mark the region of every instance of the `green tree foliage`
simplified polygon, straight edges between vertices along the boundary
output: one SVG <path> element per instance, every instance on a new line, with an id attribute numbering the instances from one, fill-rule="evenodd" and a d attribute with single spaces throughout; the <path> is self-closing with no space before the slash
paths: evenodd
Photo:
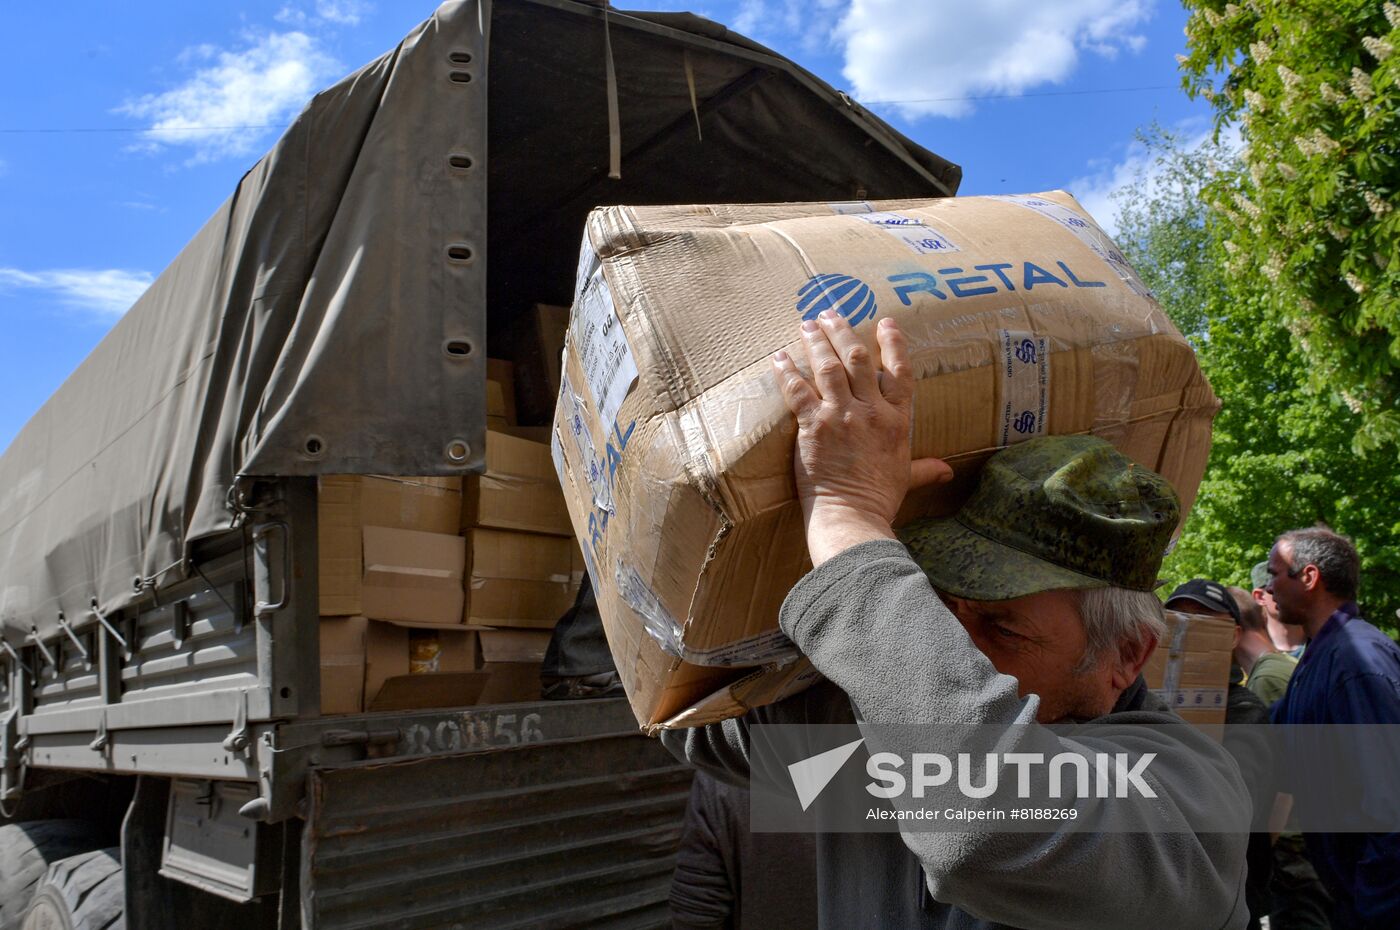
<path id="1" fill-rule="evenodd" d="M 1400 472 L 1389 455 L 1357 456 L 1350 444 L 1363 418 L 1330 392 L 1313 390 L 1309 376 L 1310 360 L 1272 316 L 1270 280 L 1258 273 L 1233 273 L 1226 244 L 1239 234 L 1233 218 L 1213 212 L 1203 202 L 1200 192 L 1241 169 L 1235 156 L 1215 143 L 1185 151 L 1179 139 L 1156 129 L 1143 138 L 1151 161 L 1137 180 L 1118 194 L 1119 244 L 1168 313 L 1196 347 L 1200 363 L 1221 401 L 1208 470 L 1184 534 L 1162 571 L 1175 583 L 1199 576 L 1249 587 L 1249 567 L 1265 558 L 1275 536 L 1286 530 L 1322 522 L 1354 538 L 1363 559 L 1362 601 L 1368 616 L 1394 634 L 1400 599 Z"/>
<path id="2" fill-rule="evenodd" d="M 1184 0 L 1192 13 L 1186 30 L 1190 54 L 1181 59 L 1187 91 L 1211 100 L 1219 123 L 1238 123 L 1245 141 L 1242 172 L 1219 176 L 1207 185 L 1206 199 L 1234 227 L 1225 242 L 1233 268 L 1241 273 L 1258 269 L 1267 279 L 1259 294 L 1266 314 L 1287 326 L 1305 361 L 1311 385 L 1336 392 L 1356 414 L 1353 444 L 1356 450 L 1393 449 L 1400 440 L 1400 209 L 1400 87 L 1400 5 L 1376 0 Z"/>

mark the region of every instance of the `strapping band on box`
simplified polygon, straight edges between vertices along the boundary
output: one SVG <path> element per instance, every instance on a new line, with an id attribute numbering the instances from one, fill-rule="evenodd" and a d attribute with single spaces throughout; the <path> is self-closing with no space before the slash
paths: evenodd
<path id="1" fill-rule="evenodd" d="M 699 650 L 686 646 L 683 641 L 684 629 L 664 607 L 659 599 L 633 567 L 618 561 L 615 578 L 619 594 L 642 621 L 645 630 L 667 653 L 691 664 L 710 667 L 747 667 L 776 662 L 784 663 L 796 660 L 801 654 L 795 645 L 778 629 L 728 643 L 708 650 Z"/>
<path id="2" fill-rule="evenodd" d="M 1186 639 L 1190 624 L 1184 620 L 1175 622 L 1165 668 L 1162 687 L 1154 691 L 1171 706 L 1181 706 L 1176 697 L 1180 691 L 1180 677 L 1184 664 Z M 1168 623 L 1174 622 L 1168 617 Z"/>

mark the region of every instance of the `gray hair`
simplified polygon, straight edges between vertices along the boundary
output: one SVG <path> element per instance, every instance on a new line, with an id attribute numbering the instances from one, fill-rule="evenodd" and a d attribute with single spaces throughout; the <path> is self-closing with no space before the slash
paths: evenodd
<path id="1" fill-rule="evenodd" d="M 1139 647 L 1151 641 L 1159 641 L 1167 635 L 1162 603 L 1154 593 L 1115 587 L 1078 589 L 1079 608 L 1087 639 L 1086 651 L 1076 671 L 1087 672 L 1104 657 L 1117 651 L 1127 642 Z"/>
<path id="2" fill-rule="evenodd" d="M 1330 594 L 1348 601 L 1356 600 L 1359 583 L 1359 556 L 1351 540 L 1324 527 L 1316 527 L 1291 531 L 1279 536 L 1278 542 L 1289 542 L 1292 567 L 1295 572 L 1311 564 L 1317 567 L 1324 587 Z"/>

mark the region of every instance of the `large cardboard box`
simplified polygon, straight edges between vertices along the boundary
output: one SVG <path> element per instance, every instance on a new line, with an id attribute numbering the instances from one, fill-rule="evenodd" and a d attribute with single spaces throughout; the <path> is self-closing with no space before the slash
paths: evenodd
<path id="1" fill-rule="evenodd" d="M 361 589 L 362 614 L 372 619 L 412 622 L 422 624 L 456 625 L 461 624 L 464 598 L 465 541 L 461 536 L 366 526 L 362 530 L 364 571 Z"/>
<path id="2" fill-rule="evenodd" d="M 479 634 L 482 658 L 485 665 L 500 663 L 542 663 L 551 637 L 551 631 L 518 629 L 496 629 L 492 630 L 481 630 Z"/>
<path id="3" fill-rule="evenodd" d="M 364 617 L 323 617 L 319 624 L 319 654 L 321 709 L 322 715 L 358 713 L 363 709 L 366 659 L 366 633 L 368 622 Z"/>
<path id="4" fill-rule="evenodd" d="M 513 379 L 513 367 L 511 362 L 497 359 L 488 359 L 487 366 L 486 397 L 486 408 L 488 428 L 496 430 L 503 430 L 516 424 L 516 410 Z"/>
<path id="5" fill-rule="evenodd" d="M 1158 645 L 1142 672 L 1146 685 L 1187 721 L 1200 724 L 1224 724 L 1230 668 L 1232 660 L 1235 626 L 1232 621 L 1194 615 L 1167 610 L 1165 614 L 1168 630 L 1166 637 Z"/>
<path id="6" fill-rule="evenodd" d="M 952 513 L 971 489 L 982 463 L 998 448 L 1042 434 L 1097 434 L 1173 482 L 1188 510 L 1205 467 L 1216 400 L 1186 343 L 1108 238 L 1068 194 L 867 203 L 612 207 L 595 210 L 587 220 L 552 447 L 619 671 L 639 720 L 648 728 L 706 723 L 806 686 L 812 677 L 776 626 L 781 600 L 809 566 L 792 472 L 795 425 L 771 379 L 770 355 L 781 348 L 802 360 L 798 323 L 830 307 L 842 313 L 873 348 L 876 321 L 888 315 L 901 321 L 917 380 L 912 454 L 942 456 L 955 468 L 956 480 L 908 502 L 904 515 Z"/>
<path id="7" fill-rule="evenodd" d="M 485 470 L 481 475 L 468 477 L 465 482 L 460 519 L 462 528 L 479 526 L 569 536 L 573 531 L 548 444 L 493 430 L 486 433 Z"/>
<path id="8" fill-rule="evenodd" d="M 562 366 L 562 359 L 569 319 L 569 308 L 545 304 L 536 304 L 533 309 L 534 341 L 540 354 L 547 386 L 553 396 L 557 396 L 560 385 Z"/>
<path id="9" fill-rule="evenodd" d="M 565 537 L 477 527 L 467 530 L 468 574 L 464 621 L 471 626 L 553 628 L 561 616 L 573 604 L 581 577 L 576 574 L 578 550 L 574 540 Z"/>
<path id="10" fill-rule="evenodd" d="M 362 614 L 361 587 L 363 576 L 363 527 L 375 526 L 455 535 L 460 517 L 462 483 L 460 478 L 401 478 L 378 476 L 323 476 L 318 483 L 319 612 L 323 615 L 344 616 Z"/>
<path id="11" fill-rule="evenodd" d="M 388 679 L 410 674 L 409 628 L 385 622 L 369 622 L 366 631 L 364 703 L 369 708 Z"/>

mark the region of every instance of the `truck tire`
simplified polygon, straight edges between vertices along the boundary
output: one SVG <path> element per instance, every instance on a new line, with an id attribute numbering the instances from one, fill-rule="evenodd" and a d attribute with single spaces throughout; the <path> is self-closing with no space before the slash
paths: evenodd
<path id="1" fill-rule="evenodd" d="M 0 825 L 0 930 L 18 930 L 27 908 L 51 863 L 104 845 L 99 833 L 91 823 L 79 820 L 39 820 Z"/>
<path id="2" fill-rule="evenodd" d="M 108 848 L 94 851 L 60 860 L 51 866 L 36 890 L 22 923 L 21 930 L 124 930 L 124 881 L 118 848 Z"/>

